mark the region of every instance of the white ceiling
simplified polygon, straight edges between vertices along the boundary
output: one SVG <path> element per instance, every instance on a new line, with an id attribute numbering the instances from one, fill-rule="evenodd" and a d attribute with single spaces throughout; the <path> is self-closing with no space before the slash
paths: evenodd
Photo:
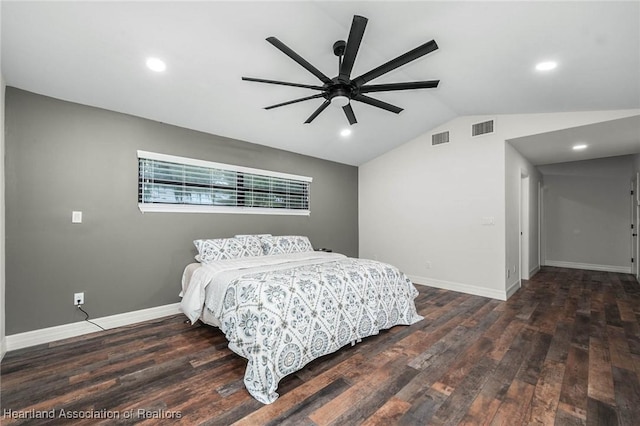
<path id="1" fill-rule="evenodd" d="M 543 165 L 632 154 L 640 152 L 640 115 L 555 131 L 513 139 L 509 141 L 519 152 L 530 160 L 533 165 Z M 587 149 L 579 151 L 573 150 L 574 145 L 587 145 Z"/>
<path id="2" fill-rule="evenodd" d="M 267 2 L 112 2 L 23 2 L 4 0 L 2 4 L 2 69 L 7 85 L 66 100 L 113 110 L 222 136 L 239 139 L 357 166 L 455 117 L 465 115 L 554 112 L 640 108 L 640 2 L 415 2 L 336 2 Z M 358 120 L 350 137 L 342 138 L 337 133 L 349 125 L 342 111 L 328 107 L 312 124 L 302 124 L 322 101 L 317 99 L 266 111 L 265 106 L 317 93 L 313 90 L 240 81 L 245 76 L 317 85 L 320 81 L 264 40 L 274 35 L 330 77 L 337 75 L 337 60 L 331 49 L 337 39 L 346 39 L 354 13 L 370 18 L 352 75 L 357 76 L 433 38 L 441 49 L 379 78 L 371 83 L 441 79 L 437 89 L 370 94 L 405 109 L 399 116 L 355 101 L 353 107 Z M 157 56 L 168 62 L 167 72 L 156 75 L 144 66 L 146 56 Z M 533 70 L 536 62 L 555 59 L 560 65 L 553 72 L 542 74 Z"/>

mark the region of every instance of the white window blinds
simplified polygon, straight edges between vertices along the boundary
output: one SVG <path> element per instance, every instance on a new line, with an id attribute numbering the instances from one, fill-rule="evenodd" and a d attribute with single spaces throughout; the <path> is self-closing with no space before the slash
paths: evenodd
<path id="1" fill-rule="evenodd" d="M 286 214 L 308 215 L 310 211 L 309 202 L 309 191 L 312 178 L 268 171 L 142 151 L 138 151 L 138 203 L 141 211 L 172 212 L 209 212 L 232 213 Z"/>

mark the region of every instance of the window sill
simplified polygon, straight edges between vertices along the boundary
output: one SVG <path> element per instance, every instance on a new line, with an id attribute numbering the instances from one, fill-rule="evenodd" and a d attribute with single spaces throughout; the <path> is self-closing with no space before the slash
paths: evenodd
<path id="1" fill-rule="evenodd" d="M 139 203 L 138 208 L 143 213 L 206 213 L 241 214 L 283 215 L 310 216 L 310 210 L 279 209 L 269 208 L 234 207 L 214 206 L 184 205 L 164 204 L 147 204 Z"/>

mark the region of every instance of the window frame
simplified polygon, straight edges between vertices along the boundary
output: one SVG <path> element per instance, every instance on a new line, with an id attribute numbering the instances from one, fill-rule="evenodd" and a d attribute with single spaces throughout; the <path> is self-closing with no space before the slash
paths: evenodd
<path id="1" fill-rule="evenodd" d="M 138 208 L 142 213 L 153 212 L 178 213 L 219 213 L 242 214 L 288 215 L 309 216 L 311 207 L 310 198 L 310 185 L 313 180 L 312 177 L 303 176 L 286 173 L 226 164 L 191 158 L 138 150 L 137 154 L 138 164 Z M 305 183 L 307 187 L 307 209 L 292 209 L 272 207 L 221 206 L 217 205 L 154 203 L 147 203 L 140 201 L 141 184 L 140 159 L 145 159 L 220 170 L 232 172 L 285 179 Z M 237 195 L 242 198 L 245 195 Z"/>

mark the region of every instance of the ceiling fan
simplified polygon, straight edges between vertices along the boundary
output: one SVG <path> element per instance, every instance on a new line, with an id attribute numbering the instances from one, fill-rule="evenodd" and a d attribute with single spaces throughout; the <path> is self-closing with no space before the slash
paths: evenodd
<path id="1" fill-rule="evenodd" d="M 328 105 L 333 104 L 342 108 L 351 126 L 357 122 L 350 101 L 357 101 L 395 113 L 400 113 L 403 109 L 383 101 L 365 95 L 365 93 L 432 88 L 438 87 L 439 80 L 367 85 L 368 82 L 376 78 L 438 49 L 436 42 L 432 40 L 381 65 L 351 80 L 351 73 L 364 33 L 368 19 L 362 16 L 354 15 L 349 35 L 347 41 L 339 40 L 334 43 L 333 50 L 339 61 L 339 75 L 333 78 L 328 77 L 299 55 L 275 37 L 268 37 L 266 40 L 319 79 L 324 85 L 311 85 L 246 77 L 241 80 L 319 90 L 321 93 L 265 107 L 265 109 L 271 109 L 304 101 L 319 98 L 326 99 L 309 117 L 304 123 L 311 123 Z"/>

